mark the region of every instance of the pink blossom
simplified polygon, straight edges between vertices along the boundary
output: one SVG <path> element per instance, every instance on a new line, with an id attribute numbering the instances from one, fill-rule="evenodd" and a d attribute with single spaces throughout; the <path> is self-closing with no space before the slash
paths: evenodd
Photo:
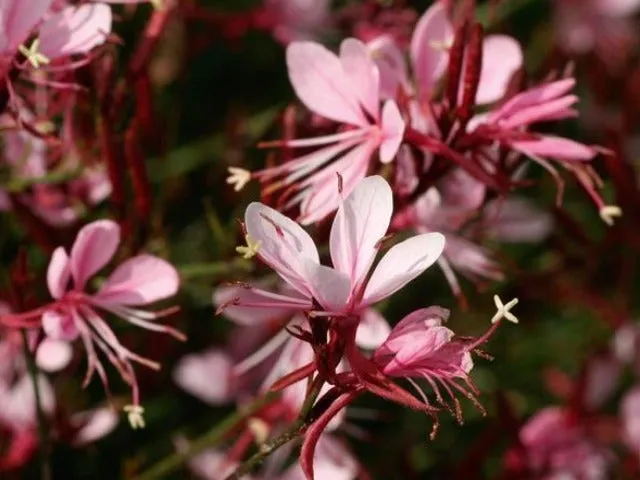
<path id="1" fill-rule="evenodd" d="M 433 405 L 416 381 L 426 381 L 435 394 L 437 405 L 447 407 L 462 422 L 461 411 L 457 396 L 461 394 L 472 400 L 477 407 L 484 411 L 476 398 L 479 392 L 468 376 L 474 365 L 470 355 L 493 334 L 501 322 L 501 316 L 481 338 L 454 338 L 454 332 L 443 326 L 449 315 L 448 311 L 439 307 L 430 307 L 413 312 L 401 320 L 393 329 L 385 342 L 375 350 L 371 358 L 367 358 L 349 341 L 346 354 L 351 370 L 338 375 L 336 385 L 326 396 L 335 399 L 307 430 L 301 452 L 301 466 L 308 480 L 316 479 L 313 459 L 316 445 L 322 433 L 336 416 L 362 393 L 366 391 L 413 409 L 427 413 L 435 419 L 439 408 Z M 393 382 L 393 377 L 406 379 L 417 392 L 418 397 Z M 437 430 L 437 422 L 432 432 L 432 438 Z"/>
<path id="2" fill-rule="evenodd" d="M 621 62 L 630 51 L 630 47 L 637 41 L 637 35 L 629 18 L 640 9 L 640 2 L 636 0 L 555 0 L 555 24 L 557 32 L 559 47 L 571 54 L 585 54 L 593 50 L 607 64 L 615 64 Z"/>
<path id="3" fill-rule="evenodd" d="M 571 412 L 559 407 L 548 407 L 540 411 L 529 420 L 520 431 L 519 437 L 526 456 L 527 467 L 534 477 L 552 480 L 563 478 L 579 480 L 602 480 L 607 478 L 608 458 L 607 451 L 595 444 L 586 434 L 581 424 L 571 416 Z M 511 455 L 512 461 L 516 457 Z"/>
<path id="4" fill-rule="evenodd" d="M 247 286 L 248 297 L 235 299 L 230 305 L 259 308 L 287 308 L 300 311 L 321 310 L 337 316 L 358 315 L 367 307 L 391 295 L 423 272 L 436 261 L 444 247 L 444 237 L 437 233 L 422 234 L 408 239 L 392 247 L 383 257 L 369 277 L 369 272 L 390 222 L 393 208 L 392 193 L 388 184 L 381 176 L 366 177 L 342 203 L 334 219 L 330 237 L 330 250 L 334 268 L 320 265 L 318 252 L 310 236 L 296 223 L 274 210 L 260 203 L 250 203 L 245 215 L 245 226 L 248 240 L 259 245 L 257 253 L 259 258 L 278 273 L 283 280 L 295 291 L 295 295 L 277 294 Z"/>
<path id="5" fill-rule="evenodd" d="M 126 260 L 109 275 L 96 293 L 88 293 L 87 286 L 88 281 L 113 258 L 120 242 L 120 229 L 116 223 L 109 220 L 100 220 L 88 224 L 79 231 L 69 255 L 62 246 L 54 250 L 47 273 L 47 283 L 53 302 L 32 312 L 4 316 L 3 320 L 11 323 L 24 322 L 40 317 L 45 334 L 51 340 L 70 342 L 80 337 L 87 352 L 88 367 L 85 386 L 96 371 L 106 386 L 106 374 L 96 352 L 101 350 L 119 371 L 123 378 L 133 389 L 134 404 L 138 404 L 139 395 L 134 371 L 131 362 L 135 361 L 151 368 L 160 368 L 157 363 L 133 353 L 121 344 L 111 329 L 99 313 L 100 311 L 113 314 L 132 324 L 149 330 L 168 333 L 182 340 L 184 335 L 174 329 L 152 322 L 162 314 L 142 310 L 137 308 L 175 295 L 180 281 L 176 270 L 166 261 L 154 256 L 143 254 Z"/>
<path id="6" fill-rule="evenodd" d="M 284 209 L 300 204 L 300 221 L 305 225 L 320 220 L 333 211 L 339 204 L 340 194 L 336 181 L 336 174 L 340 174 L 343 183 L 342 188 L 345 195 L 349 194 L 367 173 L 372 155 L 378 150 L 381 163 L 388 163 L 392 161 L 402 141 L 405 125 L 395 102 L 389 100 L 380 109 L 380 96 L 379 73 L 364 44 L 358 40 L 351 38 L 342 41 L 339 57 L 319 44 L 308 42 L 293 42 L 287 49 L 287 65 L 291 82 L 298 97 L 310 111 L 342 125 L 342 130 L 335 134 L 308 139 L 301 139 L 275 143 L 290 148 L 322 146 L 319 150 L 299 157 L 280 166 L 256 172 L 252 175 L 266 183 L 275 183 L 278 188 L 286 188 Z M 237 181 L 230 177 L 230 184 Z"/>
<path id="7" fill-rule="evenodd" d="M 622 433 L 623 439 L 630 450 L 640 456 L 640 387 L 636 386 L 627 392 L 621 402 L 620 411 L 620 418 L 622 426 Z"/>
<path id="8" fill-rule="evenodd" d="M 41 181 L 45 177 L 54 171 L 59 174 L 65 171 L 72 172 L 81 167 L 76 145 L 69 142 L 69 147 L 59 151 L 48 147 L 45 140 L 24 129 L 20 129 L 16 127 L 3 133 L 4 160 L 10 168 L 13 181 L 32 183 L 32 187 L 19 195 L 19 200 L 45 222 L 54 226 L 66 226 L 77 220 L 81 204 L 94 205 L 103 201 L 111 193 L 111 184 L 102 165 L 88 167 L 84 166 L 78 175 L 66 182 L 59 184 L 51 184 Z M 7 193 L 0 188 L 0 210 L 8 210 L 12 208 L 11 201 Z M 31 122 L 36 119 L 27 109 L 20 109 L 21 120 Z M 51 167 L 51 159 L 63 155 L 63 161 Z M 64 136 L 69 133 L 64 130 Z"/>
<path id="9" fill-rule="evenodd" d="M 385 87 L 384 91 L 394 99 L 399 85 L 410 91 L 416 90 L 420 99 L 430 100 L 434 89 L 444 74 L 450 57 L 449 50 L 454 38 L 454 28 L 443 2 L 435 2 L 421 17 L 415 26 L 409 50 L 415 88 L 407 79 L 407 68 L 401 50 L 387 36 L 376 39 L 368 45 L 381 72 L 381 82 Z M 479 104 L 488 104 L 499 100 L 505 95 L 509 81 L 515 72 L 521 68 L 523 61 L 522 49 L 516 40 L 506 35 L 491 35 L 485 39 L 482 48 L 482 68 L 477 95 L 475 101 Z"/>
<path id="10" fill-rule="evenodd" d="M 111 9 L 106 5 L 100 3 L 66 7 L 57 12 L 51 12 L 53 0 L 36 0 L 32 2 L 24 2 L 20 0 L 8 0 L 0 6 L 0 25 L 4 26 L 0 39 L 0 54 L 8 70 L 14 56 L 21 47 L 27 51 L 30 47 L 23 45 L 34 32 L 38 35 L 38 43 L 25 57 L 36 67 L 43 63 L 77 54 L 84 54 L 105 41 L 111 30 Z"/>
<path id="11" fill-rule="evenodd" d="M 265 0 L 264 5 L 265 12 L 273 23 L 273 36 L 284 45 L 295 41 L 312 40 L 324 33 L 331 27 L 331 6 L 329 0 Z"/>

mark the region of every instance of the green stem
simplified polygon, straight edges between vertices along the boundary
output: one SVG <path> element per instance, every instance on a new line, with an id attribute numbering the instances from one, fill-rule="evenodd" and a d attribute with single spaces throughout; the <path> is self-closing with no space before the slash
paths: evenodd
<path id="1" fill-rule="evenodd" d="M 239 273 L 250 273 L 254 268 L 252 263 L 242 258 L 237 258 L 230 261 L 224 262 L 205 263 L 185 265 L 179 267 L 180 274 L 183 280 L 192 280 L 199 277 L 216 278 Z"/>
<path id="2" fill-rule="evenodd" d="M 49 454 L 49 450 L 48 431 L 46 419 L 44 412 L 42 408 L 40 387 L 38 380 L 38 369 L 36 364 L 34 355 L 31 351 L 29 347 L 27 332 L 25 330 L 21 330 L 23 344 L 24 354 L 26 361 L 28 373 L 33 385 L 37 418 L 37 424 L 40 443 L 41 467 L 41 480 L 52 480 L 52 475 Z"/>
<path id="3" fill-rule="evenodd" d="M 274 439 L 260 446 L 259 450 L 246 461 L 242 464 L 231 474 L 224 479 L 226 480 L 241 480 L 243 476 L 249 473 L 269 456 L 281 447 L 302 435 L 308 426 L 308 422 L 307 418 L 319 394 L 324 382 L 316 379 L 313 383 L 310 391 L 302 407 L 299 415 L 296 421 L 283 433 Z"/>
<path id="4" fill-rule="evenodd" d="M 153 480 L 165 477 L 179 468 L 191 458 L 199 454 L 209 448 L 214 447 L 222 441 L 240 422 L 253 415 L 263 407 L 275 399 L 277 395 L 272 393 L 266 395 L 257 399 L 247 407 L 238 411 L 224 420 L 209 431 L 193 441 L 188 448 L 183 451 L 175 453 L 165 458 L 154 465 L 144 472 L 136 476 L 131 480 Z"/>

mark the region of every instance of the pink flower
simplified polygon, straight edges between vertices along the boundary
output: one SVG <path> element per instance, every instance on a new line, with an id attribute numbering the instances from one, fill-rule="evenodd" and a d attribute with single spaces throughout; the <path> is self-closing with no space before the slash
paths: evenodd
<path id="1" fill-rule="evenodd" d="M 445 73 L 450 57 L 450 48 L 454 39 L 454 26 L 448 14 L 446 6 L 441 2 L 435 2 L 422 16 L 417 22 L 411 40 L 409 53 L 416 89 L 420 100 L 430 100 L 436 85 Z M 477 104 L 489 104 L 501 99 L 505 94 L 509 81 L 515 72 L 521 68 L 523 61 L 522 49 L 516 40 L 506 35 L 491 35 L 486 38 L 482 46 L 482 67 L 478 90 L 475 100 Z M 367 44 L 381 72 L 381 82 L 385 98 L 395 98 L 399 86 L 411 93 L 413 89 L 407 75 L 407 68 L 403 53 L 390 37 L 381 37 Z"/>
<path id="2" fill-rule="evenodd" d="M 0 25 L 4 26 L 0 39 L 0 57 L 4 58 L 5 66 L 9 66 L 15 54 L 20 50 L 35 68 L 40 64 L 75 54 L 84 54 L 105 41 L 111 30 L 111 9 L 106 5 L 100 3 L 66 7 L 55 13 L 51 11 L 53 0 L 35 0 L 31 2 L 24 2 L 20 0 L 6 0 L 0 7 Z M 36 32 L 38 42 L 28 47 L 23 44 Z"/>
<path id="3" fill-rule="evenodd" d="M 300 204 L 300 223 L 307 224 L 318 221 L 333 211 L 339 204 L 340 195 L 336 180 L 336 174 L 341 175 L 343 192 L 347 196 L 366 175 L 369 168 L 372 155 L 378 150 L 381 163 L 390 163 L 402 142 L 405 125 L 395 102 L 388 101 L 380 108 L 379 73 L 364 44 L 358 40 L 351 38 L 342 41 L 339 57 L 320 45 L 310 42 L 293 42 L 287 49 L 287 63 L 290 79 L 298 97 L 309 110 L 323 117 L 341 124 L 343 128 L 336 134 L 307 139 L 302 139 L 273 143 L 288 148 L 294 148 L 322 146 L 320 149 L 287 162 L 280 166 L 256 172 L 252 175 L 264 183 L 272 183 L 278 188 L 285 188 L 283 210 Z M 241 187 L 247 178 L 231 176 L 229 182 Z"/>
<path id="4" fill-rule="evenodd" d="M 555 0 L 555 21 L 559 47 L 571 54 L 584 54 L 594 51 L 606 64 L 620 64 L 631 51 L 630 49 L 637 40 L 637 34 L 634 30 L 631 18 L 640 8 L 640 1 L 636 0 Z"/>
<path id="5" fill-rule="evenodd" d="M 280 43 L 287 44 L 294 41 L 312 40 L 318 37 L 331 26 L 331 6 L 329 0 L 264 0 L 264 10 L 273 23 L 273 35 Z"/>
<path id="6" fill-rule="evenodd" d="M 627 392 L 621 402 L 620 413 L 620 418 L 622 425 L 622 433 L 623 439 L 629 449 L 637 455 L 640 455 L 640 387 L 636 386 Z"/>
<path id="7" fill-rule="evenodd" d="M 526 456 L 526 464 L 529 471 L 535 478 L 553 480 L 562 478 L 580 480 L 602 480 L 607 478 L 608 460 L 607 451 L 593 443 L 585 433 L 583 427 L 576 418 L 571 417 L 571 412 L 559 407 L 547 407 L 539 412 L 530 419 L 520 431 L 519 437 Z M 514 461 L 518 455 L 514 450 L 508 456 L 509 461 Z"/>
<path id="8" fill-rule="evenodd" d="M 501 322 L 501 316 L 482 337 L 476 339 L 466 338 L 455 339 L 453 331 L 443 326 L 449 314 L 447 310 L 437 307 L 430 307 L 410 313 L 396 325 L 385 342 L 375 350 L 371 358 L 364 357 L 352 343 L 348 343 L 346 357 L 352 370 L 338 375 L 336 385 L 325 397 L 334 400 L 307 430 L 301 452 L 301 465 L 308 480 L 315 480 L 313 458 L 317 441 L 333 419 L 338 414 L 362 393 L 366 391 L 413 409 L 427 413 L 436 421 L 431 436 L 436 432 L 438 407 L 433 406 L 416 380 L 426 381 L 435 394 L 438 405 L 448 407 L 458 420 L 462 421 L 460 406 L 456 397 L 459 393 L 473 401 L 480 410 L 484 411 L 475 397 L 479 392 L 468 376 L 474 364 L 470 355 L 493 334 Z M 394 382 L 393 377 L 406 379 L 417 392 L 417 397 Z"/>
<path id="9" fill-rule="evenodd" d="M 341 204 L 333 222 L 330 237 L 330 250 L 334 268 L 320 265 L 318 252 L 310 236 L 296 223 L 274 210 L 260 203 L 250 203 L 245 215 L 245 227 L 249 242 L 258 245 L 257 254 L 260 259 L 277 272 L 284 281 L 294 290 L 296 294 L 277 294 L 247 286 L 246 295 L 237 298 L 227 305 L 258 308 L 288 308 L 299 311 L 319 310 L 324 315 L 342 316 L 359 315 L 367 307 L 391 295 L 422 273 L 437 260 L 444 247 L 444 237 L 438 233 L 423 234 L 408 239 L 392 247 L 384 256 L 370 275 L 370 270 L 390 222 L 393 209 L 392 191 L 383 177 L 375 176 L 363 179 L 356 188 Z"/>
<path id="10" fill-rule="evenodd" d="M 147 311 L 137 308 L 172 296 L 178 291 L 179 279 L 176 270 L 166 261 L 150 255 L 140 255 L 126 260 L 109 275 L 96 293 L 88 293 L 87 286 L 88 281 L 113 258 L 120 242 L 120 227 L 110 220 L 100 220 L 88 224 L 79 231 L 69 255 L 62 246 L 54 250 L 47 273 L 47 284 L 54 301 L 44 307 L 22 314 L 5 316 L 6 321 L 26 321 L 41 316 L 42 326 L 48 340 L 70 342 L 79 337 L 85 346 L 88 358 L 88 367 L 85 386 L 97 371 L 106 388 L 107 381 L 105 372 L 97 354 L 98 350 L 103 352 L 133 390 L 134 404 L 138 404 L 139 396 L 135 374 L 131 362 L 134 361 L 155 369 L 160 368 L 157 363 L 133 353 L 121 344 L 99 312 L 111 313 L 135 325 L 149 330 L 168 333 L 179 339 L 184 339 L 183 335 L 174 329 L 152 322 L 163 314 Z"/>

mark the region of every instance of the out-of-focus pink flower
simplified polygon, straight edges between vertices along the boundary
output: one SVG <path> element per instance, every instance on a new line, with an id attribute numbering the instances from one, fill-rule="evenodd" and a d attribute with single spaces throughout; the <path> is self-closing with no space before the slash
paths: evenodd
<path id="1" fill-rule="evenodd" d="M 372 274 L 368 275 L 390 222 L 393 208 L 392 191 L 383 177 L 374 176 L 364 179 L 352 193 L 342 202 L 334 220 L 330 237 L 330 250 L 334 268 L 320 265 L 318 251 L 311 238 L 298 224 L 274 210 L 259 203 L 250 204 L 245 215 L 245 226 L 249 244 L 256 245 L 259 258 L 278 273 L 289 286 L 296 291 L 296 295 L 276 294 L 247 286 L 247 297 L 234 299 L 229 305 L 259 308 L 287 308 L 300 311 L 320 310 L 335 316 L 359 315 L 367 307 L 391 295 L 422 273 L 437 260 L 444 247 L 444 237 L 438 233 L 423 234 L 408 239 L 392 247 L 379 262 Z"/>
<path id="2" fill-rule="evenodd" d="M 20 200 L 40 218 L 47 223 L 54 226 L 66 226 L 78 219 L 78 213 L 82 204 L 94 205 L 104 200 L 111 193 L 111 184 L 103 166 L 82 167 L 81 174 L 62 184 L 50 184 L 40 181 L 53 171 L 48 164 L 49 151 L 44 140 L 23 129 L 12 129 L 3 134 L 4 160 L 11 169 L 11 179 L 18 182 L 25 181 L 33 184 L 31 188 L 20 194 Z M 64 170 L 71 172 L 81 167 L 74 144 L 72 150 L 64 150 L 64 161 L 56 165 L 54 169 L 58 173 Z M 0 210 L 11 209 L 11 202 L 6 192 L 0 189 Z M 35 118 L 27 109 L 22 109 L 20 113 L 22 120 L 31 121 Z"/>
<path id="3" fill-rule="evenodd" d="M 607 472 L 609 462 L 608 452 L 591 441 L 585 433 L 583 427 L 569 411 L 559 407 L 548 407 L 535 414 L 522 428 L 519 435 L 526 459 L 526 467 L 533 477 L 550 480 L 562 479 L 583 480 L 603 480 L 608 477 Z M 507 463 L 515 462 L 518 454 L 513 451 L 508 454 Z"/>
<path id="4" fill-rule="evenodd" d="M 264 10 L 272 25 L 273 35 L 279 42 L 286 44 L 296 41 L 313 40 L 326 33 L 331 27 L 331 9 L 330 0 L 264 0 Z"/>
<path id="5" fill-rule="evenodd" d="M 0 24 L 3 28 L 0 38 L 0 57 L 3 57 L 7 69 L 18 51 L 36 68 L 51 61 L 77 54 L 87 53 L 93 48 L 103 43 L 111 31 L 112 16 L 110 8 L 106 4 L 97 3 L 66 7 L 56 12 L 51 11 L 53 0 L 36 0 L 32 2 L 26 2 L 19 0 L 6 0 L 0 7 Z M 38 37 L 29 47 L 24 44 L 34 32 Z"/>
<path id="6" fill-rule="evenodd" d="M 385 342 L 375 350 L 371 358 L 367 358 L 351 343 L 347 343 L 346 356 L 351 370 L 337 375 L 337 385 L 326 395 L 333 398 L 333 402 L 307 430 L 301 452 L 301 466 L 308 480 L 316 479 L 313 458 L 318 439 L 333 419 L 360 394 L 366 391 L 410 408 L 427 413 L 435 419 L 440 406 L 446 406 L 461 421 L 461 409 L 455 394 L 461 394 L 472 400 L 477 407 L 483 409 L 475 397 L 479 392 L 468 376 L 473 366 L 471 354 L 493 334 L 503 318 L 518 321 L 508 310 L 514 305 L 513 300 L 496 316 L 492 326 L 484 335 L 478 338 L 464 338 L 454 339 L 454 333 L 443 325 L 449 314 L 447 310 L 437 307 L 424 308 L 409 314 L 396 325 Z M 435 394 L 437 406 L 433 405 L 416 381 L 426 381 Z M 393 382 L 393 377 L 406 379 L 416 390 L 418 397 Z M 432 437 L 436 430 L 437 422 L 432 433 Z"/>
<path id="7" fill-rule="evenodd" d="M 395 102 L 390 100 L 380 109 L 379 72 L 364 44 L 358 40 L 352 38 L 342 41 L 339 57 L 321 45 L 310 42 L 295 42 L 288 46 L 287 53 L 287 65 L 291 82 L 298 97 L 310 111 L 343 125 L 340 132 L 331 135 L 271 143 L 289 148 L 323 146 L 318 150 L 287 162 L 282 165 L 253 173 L 261 182 L 276 185 L 278 189 L 285 188 L 283 210 L 300 204 L 300 223 L 310 224 L 323 218 L 337 208 L 341 193 L 336 180 L 337 173 L 342 177 L 342 193 L 347 196 L 366 175 L 373 155 L 378 150 L 381 163 L 388 163 L 392 161 L 402 141 L 405 125 Z M 231 176 L 229 182 L 241 187 L 248 177 Z"/>
<path id="8" fill-rule="evenodd" d="M 61 246 L 54 251 L 47 272 L 47 284 L 54 301 L 42 308 L 21 314 L 5 315 L 2 319 L 11 323 L 31 321 L 41 317 L 42 326 L 48 339 L 70 342 L 79 337 L 85 346 L 88 362 L 85 386 L 96 371 L 106 387 L 107 378 L 97 352 L 101 350 L 118 370 L 126 382 L 132 386 L 134 405 L 139 403 L 139 394 L 132 360 L 155 369 L 160 368 L 157 363 L 133 353 L 121 344 L 109 326 L 98 312 L 102 311 L 114 314 L 132 324 L 149 330 L 168 333 L 179 339 L 185 338 L 177 330 L 154 322 L 161 314 L 142 310 L 137 308 L 172 296 L 177 292 L 179 281 L 177 271 L 166 261 L 150 255 L 140 255 L 126 260 L 109 275 L 96 293 L 88 293 L 87 286 L 88 281 L 113 258 L 120 242 L 120 227 L 110 220 L 100 220 L 87 225 L 80 230 L 69 254 Z"/>
<path id="9" fill-rule="evenodd" d="M 627 392 L 621 402 L 620 411 L 620 419 L 622 426 L 622 432 L 623 438 L 629 449 L 637 455 L 640 455 L 640 387 L 636 386 Z"/>
<path id="10" fill-rule="evenodd" d="M 71 426 L 77 429 L 73 439 L 73 444 L 79 446 L 90 444 L 106 436 L 114 430 L 118 423 L 119 417 L 111 408 L 105 407 L 90 410 L 77 413 L 72 416 L 70 420 Z"/>
<path id="11" fill-rule="evenodd" d="M 637 35 L 629 18 L 640 9 L 640 0 L 555 0 L 555 21 L 559 47 L 569 53 L 576 54 L 584 54 L 593 51 L 605 62 L 611 64 L 623 59 L 629 52 L 629 47 L 637 41 Z"/>

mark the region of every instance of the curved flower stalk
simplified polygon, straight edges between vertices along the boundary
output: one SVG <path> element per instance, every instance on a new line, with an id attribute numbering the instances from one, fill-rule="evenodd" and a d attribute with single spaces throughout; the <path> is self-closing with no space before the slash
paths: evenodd
<path id="1" fill-rule="evenodd" d="M 100 350 L 118 370 L 124 381 L 132 387 L 133 407 L 139 407 L 140 401 L 137 382 L 132 362 L 139 363 L 153 369 L 159 369 L 160 365 L 129 350 L 123 346 L 102 316 L 102 312 L 113 314 L 136 326 L 153 331 L 167 333 L 183 341 L 185 337 L 175 329 L 153 322 L 158 318 L 176 310 L 172 309 L 161 312 L 151 312 L 138 308 L 174 296 L 178 289 L 179 279 L 176 270 L 165 260 L 145 254 L 128 259 L 115 269 L 95 293 L 90 293 L 87 288 L 88 281 L 113 258 L 120 242 L 120 227 L 110 220 L 100 220 L 87 225 L 80 230 L 69 254 L 61 246 L 54 251 L 47 272 L 47 286 L 54 301 L 31 312 L 3 315 L 0 319 L 3 323 L 13 326 L 31 326 L 42 325 L 46 338 L 38 348 L 46 348 L 50 341 L 71 342 L 79 338 L 86 349 L 88 367 L 84 385 L 88 384 L 96 371 L 108 390 L 106 373 L 98 356 Z"/>
<path id="2" fill-rule="evenodd" d="M 259 203 L 252 203 L 247 209 L 244 223 L 248 243 L 256 246 L 258 258 L 273 269 L 291 289 L 292 293 L 273 293 L 247 285 L 245 294 L 228 301 L 219 312 L 231 306 L 266 309 L 273 308 L 304 312 L 310 317 L 333 317 L 337 319 L 361 315 L 366 308 L 393 294 L 422 273 L 437 260 L 444 247 L 444 237 L 437 233 L 417 235 L 394 246 L 387 252 L 370 275 L 371 267 L 380 248 L 390 222 L 393 208 L 392 193 L 388 184 L 382 177 L 374 176 L 362 180 L 352 193 L 342 202 L 333 222 L 330 238 L 330 250 L 334 268 L 320 265 L 318 252 L 310 236 L 297 224 L 273 209 Z"/>
<path id="3" fill-rule="evenodd" d="M 228 181 L 239 190 L 251 178 L 257 178 L 271 190 L 284 189 L 281 200 L 283 210 L 300 205 L 300 223 L 307 224 L 316 222 L 335 210 L 339 203 L 341 193 L 337 187 L 336 174 L 342 177 L 342 193 L 347 196 L 367 174 L 373 154 L 378 151 L 381 163 L 392 162 L 402 140 L 405 125 L 395 102 L 387 101 L 381 109 L 378 70 L 362 42 L 353 38 L 342 41 L 339 57 L 320 45 L 310 42 L 293 42 L 287 49 L 287 65 L 291 82 L 298 97 L 309 110 L 342 126 L 338 133 L 312 138 L 269 143 L 268 145 L 292 148 L 323 147 L 282 165 L 249 174 L 238 170 L 230 170 L 232 174 Z"/>

